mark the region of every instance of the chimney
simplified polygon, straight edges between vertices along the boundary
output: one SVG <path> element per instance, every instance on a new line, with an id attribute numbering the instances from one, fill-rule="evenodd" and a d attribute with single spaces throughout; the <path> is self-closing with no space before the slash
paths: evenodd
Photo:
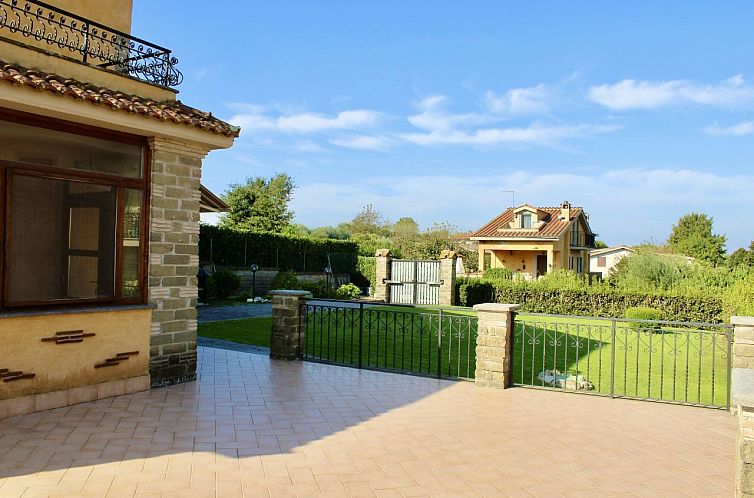
<path id="1" fill-rule="evenodd" d="M 561 211 L 560 218 L 563 220 L 570 220 L 571 209 L 571 205 L 569 201 L 564 201 L 561 205 Z"/>

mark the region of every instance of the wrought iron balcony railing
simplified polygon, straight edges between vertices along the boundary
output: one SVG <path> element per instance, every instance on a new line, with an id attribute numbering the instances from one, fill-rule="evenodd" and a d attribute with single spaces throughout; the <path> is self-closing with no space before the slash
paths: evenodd
<path id="1" fill-rule="evenodd" d="M 45 3 L 34 0 L 0 0 L 0 36 L 22 41 L 27 40 L 36 46 L 46 46 L 50 49 L 81 60 L 81 62 L 97 67 L 113 70 L 122 74 L 167 87 L 174 87 L 181 83 L 183 77 L 180 71 L 175 67 L 178 61 L 172 55 L 170 50 Z"/>
<path id="2" fill-rule="evenodd" d="M 577 233 L 571 232 L 570 247 L 578 247 L 595 248 L 596 238 L 594 234 L 589 234 L 581 232 Z"/>

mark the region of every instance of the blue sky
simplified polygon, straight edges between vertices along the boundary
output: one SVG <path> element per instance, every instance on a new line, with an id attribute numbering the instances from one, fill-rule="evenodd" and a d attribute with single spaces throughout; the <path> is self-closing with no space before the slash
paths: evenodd
<path id="1" fill-rule="evenodd" d="M 311 226 L 334 225 L 350 218 L 369 202 L 391 220 L 412 215 L 423 227 L 446 220 L 464 229 L 476 229 L 512 203 L 508 190 L 515 190 L 515 204 L 557 205 L 565 198 L 589 211 L 593 228 L 610 245 L 664 240 L 674 221 L 685 212 L 700 210 L 714 216 L 716 230 L 728 236 L 730 250 L 749 243 L 754 234 L 747 221 L 754 206 L 754 32 L 745 20 L 754 18 L 754 2 L 580 2 L 306 1 L 216 1 L 214 12 L 199 0 L 135 0 L 133 34 L 173 49 L 185 76 L 179 99 L 242 126 L 242 135 L 231 150 L 212 152 L 205 161 L 203 183 L 219 194 L 247 177 L 287 172 L 298 185 L 293 202 L 297 221 Z"/>

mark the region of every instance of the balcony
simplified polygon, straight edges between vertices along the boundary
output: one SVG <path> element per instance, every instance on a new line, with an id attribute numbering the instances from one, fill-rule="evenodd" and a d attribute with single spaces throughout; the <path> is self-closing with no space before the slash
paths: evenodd
<path id="1" fill-rule="evenodd" d="M 570 247 L 576 247 L 595 248 L 595 234 L 588 234 L 580 232 L 576 233 L 571 232 Z"/>
<path id="2" fill-rule="evenodd" d="M 183 77 L 176 67 L 177 62 L 170 50 L 64 10 L 39 1 L 0 0 L 0 38 L 55 53 L 93 67 L 111 71 L 149 83 L 171 88 L 181 84 Z"/>

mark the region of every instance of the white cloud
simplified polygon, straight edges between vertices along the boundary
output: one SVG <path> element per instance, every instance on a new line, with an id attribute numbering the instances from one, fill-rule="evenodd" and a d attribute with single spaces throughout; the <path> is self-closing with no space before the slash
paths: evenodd
<path id="1" fill-rule="evenodd" d="M 732 126 L 724 127 L 716 123 L 715 123 L 704 128 L 704 132 L 710 135 L 719 136 L 741 136 L 754 134 L 754 121 L 745 121 Z"/>
<path id="2" fill-rule="evenodd" d="M 398 133 L 398 137 L 410 143 L 423 146 L 450 145 L 462 145 L 485 146 L 505 144 L 522 144 L 548 146 L 554 146 L 567 139 L 576 138 L 613 131 L 619 127 L 586 124 L 570 125 L 552 125 L 541 123 L 533 123 L 526 126 L 490 127 L 489 125 L 504 121 L 507 117 L 492 113 L 451 113 L 446 108 L 448 97 L 441 95 L 432 95 L 417 102 L 416 106 L 420 112 L 407 118 L 409 123 L 423 131 Z M 532 111 L 535 106 L 533 100 L 527 101 L 527 97 L 522 97 L 519 91 L 529 89 L 516 89 L 510 98 L 504 103 L 498 103 L 498 108 L 502 111 L 504 106 L 509 112 L 513 104 L 520 112 L 527 108 Z"/>
<path id="3" fill-rule="evenodd" d="M 742 76 L 738 75 L 715 84 L 701 85 L 685 80 L 653 81 L 639 81 L 631 79 L 626 79 L 612 85 L 608 84 L 598 85 L 590 87 L 588 94 L 589 99 L 612 110 L 619 111 L 633 109 L 651 109 L 673 105 L 690 104 L 724 108 L 734 107 L 742 105 L 749 105 L 754 103 L 754 85 L 747 84 Z"/>
<path id="4" fill-rule="evenodd" d="M 517 88 L 509 90 L 503 94 L 499 95 L 492 91 L 485 92 L 485 102 L 491 112 L 498 114 L 517 116 L 515 115 L 524 115 L 543 114 L 548 112 L 552 92 L 550 88 L 544 84 L 540 84 L 535 86 L 526 88 Z"/>
<path id="5" fill-rule="evenodd" d="M 257 106 L 249 106 L 245 112 L 232 116 L 229 120 L 232 124 L 239 126 L 246 131 L 262 131 L 286 133 L 308 134 L 338 130 L 353 130 L 372 126 L 378 123 L 381 117 L 379 112 L 364 109 L 342 111 L 332 116 L 316 113 L 307 112 L 287 115 L 271 116 L 262 108 Z"/>
<path id="6" fill-rule="evenodd" d="M 337 138 L 330 140 L 331 144 L 341 147 L 360 150 L 383 150 L 393 146 L 394 141 L 387 137 L 383 136 L 361 135 L 351 137 Z"/>
<path id="7" fill-rule="evenodd" d="M 740 217 L 730 216 L 730 212 L 748 212 L 754 208 L 754 198 L 749 194 L 754 188 L 754 175 L 726 175 L 689 170 L 631 168 L 579 173 L 545 173 L 521 170 L 490 176 L 451 175 L 394 177 L 376 177 L 344 182 L 332 182 L 303 185 L 297 189 L 293 204 L 299 221 L 309 225 L 332 225 L 350 218 L 368 202 L 393 221 L 402 216 L 412 216 L 424 227 L 439 221 L 448 221 L 464 229 L 476 229 L 510 205 L 510 196 L 502 190 L 515 190 L 518 204 L 529 202 L 536 205 L 556 205 L 565 199 L 585 208 L 590 215 L 590 222 L 601 238 L 612 244 L 633 244 L 651 240 L 664 241 L 672 225 L 683 213 L 702 208 L 715 219 L 715 230 L 728 235 L 730 249 L 749 243 L 750 235 L 741 229 Z"/>

